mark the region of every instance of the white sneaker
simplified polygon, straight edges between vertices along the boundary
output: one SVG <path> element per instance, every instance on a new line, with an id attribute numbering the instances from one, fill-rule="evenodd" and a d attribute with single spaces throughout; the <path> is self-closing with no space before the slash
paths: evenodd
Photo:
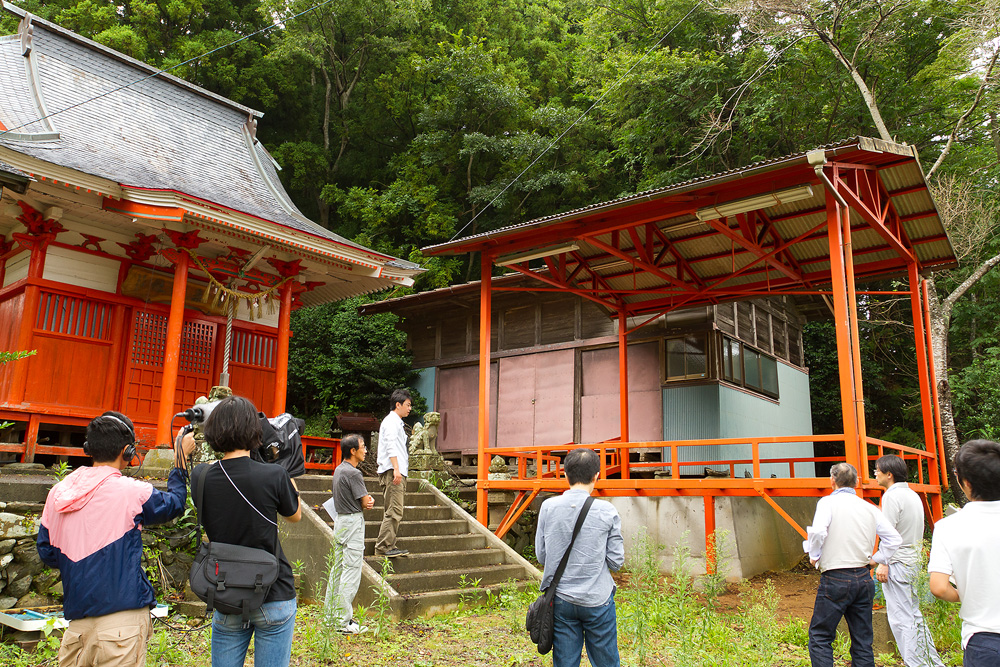
<path id="1" fill-rule="evenodd" d="M 352 619 L 347 625 L 339 629 L 339 633 L 346 635 L 362 634 L 368 631 L 368 626 L 360 625 L 356 620 Z"/>

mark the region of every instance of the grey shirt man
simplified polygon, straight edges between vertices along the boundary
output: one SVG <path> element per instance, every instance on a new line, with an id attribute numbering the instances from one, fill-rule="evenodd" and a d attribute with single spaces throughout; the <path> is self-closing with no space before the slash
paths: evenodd
<path id="1" fill-rule="evenodd" d="M 361 499 L 368 495 L 363 475 L 359 469 L 345 460 L 340 463 L 334 471 L 333 482 L 333 497 L 336 510 L 338 514 L 353 514 L 362 512 Z"/>
<path id="2" fill-rule="evenodd" d="M 603 605 L 616 589 L 609 570 L 619 570 L 624 563 L 624 544 L 621 532 L 621 520 L 615 507 L 608 501 L 595 499 L 577 537 L 565 571 L 557 586 L 556 596 L 585 608 Z M 571 489 L 559 496 L 547 499 L 542 503 L 537 524 L 535 549 L 538 560 L 545 565 L 541 589 L 548 586 L 571 539 L 577 516 L 589 494 L 585 490 Z"/>

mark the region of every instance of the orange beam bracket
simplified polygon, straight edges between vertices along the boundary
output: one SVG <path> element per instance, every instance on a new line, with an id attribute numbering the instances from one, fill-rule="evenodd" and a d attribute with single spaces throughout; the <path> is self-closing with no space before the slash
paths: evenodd
<path id="1" fill-rule="evenodd" d="M 759 496 L 765 500 L 793 529 L 801 535 L 803 539 L 807 539 L 807 532 L 761 488 L 755 488 L 755 490 Z"/>

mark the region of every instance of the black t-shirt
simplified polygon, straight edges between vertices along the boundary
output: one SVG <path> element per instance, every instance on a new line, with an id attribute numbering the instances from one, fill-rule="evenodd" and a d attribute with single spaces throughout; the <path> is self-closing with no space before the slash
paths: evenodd
<path id="1" fill-rule="evenodd" d="M 279 563 L 278 577 L 265 598 L 265 602 L 290 600 L 296 598 L 292 569 L 281 548 L 276 527 L 251 508 L 248 501 L 270 520 L 278 523 L 277 515 L 292 516 L 298 508 L 298 496 L 285 469 L 278 465 L 258 462 L 246 457 L 239 457 L 210 464 L 201 464 L 209 467 L 204 476 L 205 487 L 202 521 L 206 534 L 211 541 L 263 549 L 277 556 Z"/>

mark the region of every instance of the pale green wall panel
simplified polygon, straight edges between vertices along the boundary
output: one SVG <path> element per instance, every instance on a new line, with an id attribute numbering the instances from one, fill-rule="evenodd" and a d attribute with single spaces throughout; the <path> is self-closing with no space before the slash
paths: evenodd
<path id="1" fill-rule="evenodd" d="M 664 387 L 663 394 L 664 440 L 714 439 L 720 437 L 719 402 L 719 386 L 714 384 L 678 387 Z M 718 448 L 714 446 L 684 447 L 678 454 L 679 461 L 703 461 L 718 458 Z M 701 474 L 704 467 L 681 467 L 681 474 Z M 669 460 L 670 450 L 666 449 L 663 454 L 663 460 Z"/>
<path id="2" fill-rule="evenodd" d="M 419 369 L 419 378 L 413 385 L 411 389 L 416 391 L 427 400 L 428 407 L 428 411 L 435 411 L 436 380 L 437 368 L 433 367 Z"/>
<path id="3" fill-rule="evenodd" d="M 780 362 L 778 366 L 779 394 L 781 400 L 777 402 L 725 386 L 720 386 L 720 438 L 759 436 L 812 435 L 811 412 L 808 374 Z M 810 440 L 799 443 L 785 443 L 761 446 L 761 459 L 773 457 L 813 457 L 813 445 Z M 761 473 L 764 477 L 774 474 L 781 478 L 789 476 L 788 464 L 762 464 Z M 814 464 L 800 463 L 795 466 L 795 476 L 815 476 Z M 749 446 L 727 448 L 733 450 L 726 455 L 750 458 L 751 451 Z M 751 466 L 737 466 L 736 476 L 742 476 Z"/>

